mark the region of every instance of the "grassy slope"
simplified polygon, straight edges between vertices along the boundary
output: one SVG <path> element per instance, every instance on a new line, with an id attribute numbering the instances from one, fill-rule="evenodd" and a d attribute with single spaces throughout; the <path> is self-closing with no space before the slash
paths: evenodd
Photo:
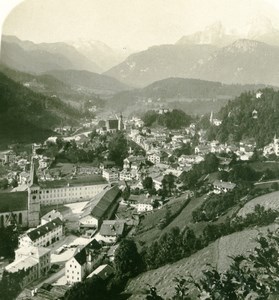
<path id="1" fill-rule="evenodd" d="M 166 205 L 160 209 L 145 215 L 144 219 L 140 223 L 138 231 L 135 237 L 136 242 L 137 241 L 142 241 L 148 244 L 149 244 L 157 238 L 159 237 L 162 232 L 162 230 L 157 227 L 159 223 L 165 216 L 167 210 L 167 206 L 170 210 L 172 215 L 173 214 L 174 214 L 181 209 L 182 205 L 187 201 L 186 197 L 181 196 L 181 197 L 172 200 Z"/>
<path id="2" fill-rule="evenodd" d="M 228 256 L 233 256 L 247 253 L 250 250 L 254 248 L 256 244 L 254 240 L 258 232 L 266 232 L 268 229 L 275 230 L 279 225 L 271 225 L 269 226 L 263 227 L 256 229 L 251 229 L 229 235 L 230 236 L 223 237 L 189 257 L 181 260 L 173 264 L 170 264 L 157 269 L 146 272 L 138 276 L 130 281 L 125 290 L 133 295 L 128 299 L 144 299 L 144 295 L 149 285 L 157 287 L 158 294 L 165 299 L 174 295 L 175 291 L 174 287 L 173 278 L 179 275 L 185 275 L 189 271 L 195 278 L 199 278 L 202 274 L 202 271 L 207 263 L 209 263 L 220 271 L 226 270 L 230 264 L 231 260 Z"/>
<path id="3" fill-rule="evenodd" d="M 194 210 L 204 202 L 207 196 L 203 196 L 199 198 L 194 198 L 190 200 L 190 201 L 177 217 L 168 225 L 162 230 L 161 230 L 156 226 L 162 218 L 164 218 L 166 211 L 166 206 L 155 212 L 151 214 L 146 215 L 145 219 L 141 223 L 139 230 L 135 237 L 135 240 L 144 242 L 148 244 L 152 243 L 155 239 L 159 238 L 162 234 L 169 231 L 173 227 L 177 226 L 181 229 L 186 226 L 194 226 L 196 230 L 195 231 L 201 232 L 205 224 L 193 224 L 192 211 Z M 186 201 L 187 201 L 183 195 L 176 199 L 171 200 L 168 204 L 172 213 L 177 212 Z"/>
<path id="4" fill-rule="evenodd" d="M 279 192 L 277 191 L 278 192 L 274 192 L 257 197 L 253 199 L 247 203 L 243 206 L 238 213 L 238 216 L 244 216 L 248 213 L 251 213 L 254 209 L 255 206 L 259 204 L 260 205 L 264 207 L 265 207 L 265 209 L 271 208 L 272 209 L 279 210 L 279 200 L 278 202 L 279 196 Z"/>

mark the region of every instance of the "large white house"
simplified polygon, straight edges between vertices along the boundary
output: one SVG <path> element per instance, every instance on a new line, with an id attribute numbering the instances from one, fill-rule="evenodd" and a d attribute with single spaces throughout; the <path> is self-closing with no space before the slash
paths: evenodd
<path id="1" fill-rule="evenodd" d="M 65 274 L 67 281 L 67 283 L 71 284 L 76 282 L 80 282 L 87 276 L 92 272 L 93 266 L 93 260 L 96 253 L 101 247 L 101 245 L 94 239 L 88 244 L 82 248 L 77 248 L 75 255 L 66 262 L 65 267 Z"/>
<path id="2" fill-rule="evenodd" d="M 49 271 L 51 265 L 50 260 L 50 254 L 51 250 L 47 248 L 39 247 L 28 247 L 24 248 L 20 248 L 15 251 L 15 261 L 5 267 L 6 272 L 15 273 L 19 272 L 23 270 L 25 271 L 22 279 L 21 286 L 23 287 L 44 275 Z"/>
<path id="3" fill-rule="evenodd" d="M 20 235 L 19 242 L 19 247 L 27 247 L 34 246 L 47 247 L 53 243 L 59 240 L 60 240 L 63 235 L 63 222 L 59 219 L 61 218 L 57 218 L 45 224 L 40 226 L 35 229 L 29 231 L 21 236 Z"/>

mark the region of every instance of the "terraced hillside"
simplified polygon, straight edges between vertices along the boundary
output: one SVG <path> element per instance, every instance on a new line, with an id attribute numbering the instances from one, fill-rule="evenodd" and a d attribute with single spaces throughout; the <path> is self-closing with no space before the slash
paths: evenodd
<path id="1" fill-rule="evenodd" d="M 252 250 L 256 245 L 255 239 L 259 231 L 261 232 L 265 232 L 269 229 L 273 231 L 279 227 L 276 224 L 268 226 L 255 229 L 251 229 L 236 233 L 223 237 L 212 243 L 207 247 L 201 250 L 189 257 L 181 260 L 173 264 L 166 265 L 160 268 L 143 273 L 130 281 L 126 288 L 126 292 L 131 294 L 130 299 L 135 300 L 140 299 L 144 299 L 148 286 L 156 286 L 158 293 L 163 299 L 167 299 L 175 294 L 175 284 L 173 281 L 174 277 L 181 275 L 181 276 L 186 275 L 189 270 L 194 278 L 198 278 L 202 275 L 202 271 L 208 262 L 219 271 L 225 271 L 229 266 L 231 262 L 231 258 L 228 257 L 243 254 L 247 254 L 249 250 Z"/>

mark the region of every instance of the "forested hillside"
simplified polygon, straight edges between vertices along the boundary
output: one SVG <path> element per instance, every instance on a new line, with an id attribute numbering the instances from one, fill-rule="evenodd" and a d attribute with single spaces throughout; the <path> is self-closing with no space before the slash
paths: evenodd
<path id="1" fill-rule="evenodd" d="M 42 140 L 51 134 L 54 127 L 62 122 L 60 121 L 74 123 L 75 118 L 79 117 L 79 112 L 64 104 L 60 99 L 56 98 L 47 97 L 41 94 L 36 93 L 18 83 L 11 80 L 2 73 L 0 73 L 0 144 L 3 145 L 6 143 L 17 142 L 29 142 L 38 140 Z"/>
<path id="2" fill-rule="evenodd" d="M 211 138 L 216 138 L 222 142 L 231 141 L 237 142 L 246 138 L 255 138 L 257 144 L 261 147 L 271 142 L 275 134 L 279 135 L 279 92 L 269 88 L 263 90 L 261 97 L 257 98 L 255 94 L 250 92 L 244 93 L 242 94 L 234 100 L 229 102 L 224 108 L 222 108 L 219 114 L 222 120 L 221 126 L 211 128 L 210 132 Z"/>

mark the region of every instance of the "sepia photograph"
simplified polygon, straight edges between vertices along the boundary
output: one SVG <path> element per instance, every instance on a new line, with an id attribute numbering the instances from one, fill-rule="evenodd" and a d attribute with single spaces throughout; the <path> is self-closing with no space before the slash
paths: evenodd
<path id="1" fill-rule="evenodd" d="M 16 0 L 0 0 L 0 300 L 279 300 L 279 0 Z"/>

